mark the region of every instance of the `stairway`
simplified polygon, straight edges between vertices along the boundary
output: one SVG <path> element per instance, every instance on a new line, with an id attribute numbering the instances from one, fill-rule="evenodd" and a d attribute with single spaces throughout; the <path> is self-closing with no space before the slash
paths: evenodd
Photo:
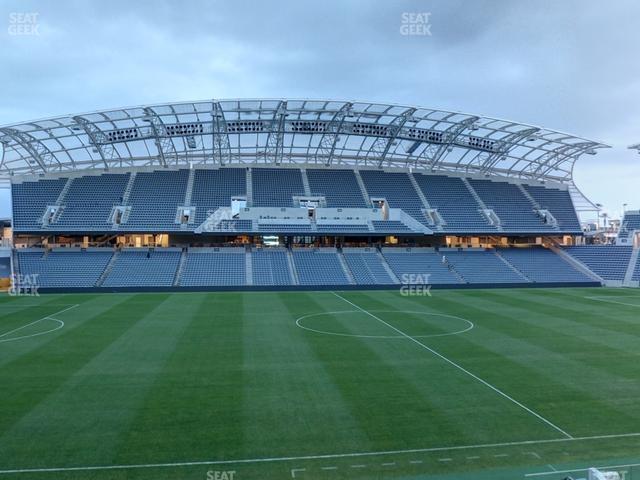
<path id="1" fill-rule="evenodd" d="M 186 247 L 182 249 L 178 267 L 176 271 L 172 285 L 175 286 L 179 286 L 181 278 L 188 255 L 188 251 Z"/>
<path id="2" fill-rule="evenodd" d="M 128 204 L 128 202 L 135 180 L 137 172 L 132 172 L 130 175 L 127 185 L 123 194 L 122 200 L 122 204 L 123 206 Z"/>
<path id="3" fill-rule="evenodd" d="M 640 252 L 640 248 L 634 248 L 631 255 L 626 273 L 624 279 L 624 286 L 631 286 L 633 274 L 634 274 Z"/>
<path id="4" fill-rule="evenodd" d="M 104 270 L 96 282 L 95 287 L 101 287 L 113 268 L 116 262 L 119 255 L 119 250 L 115 250 L 112 256 Z"/>
<path id="5" fill-rule="evenodd" d="M 305 194 L 307 196 L 312 196 L 312 194 L 309 183 L 306 169 L 301 169 L 301 176 Z"/>
<path id="6" fill-rule="evenodd" d="M 252 207 L 253 205 L 253 189 L 252 174 L 252 170 L 251 168 L 247 168 L 246 175 L 246 206 L 248 207 Z"/>
<path id="7" fill-rule="evenodd" d="M 347 263 L 343 253 L 341 249 L 339 249 L 336 253 L 343 270 L 350 284 L 355 284 L 357 283 Z"/>
<path id="8" fill-rule="evenodd" d="M 245 251 L 245 285 L 253 285 L 252 257 L 251 248 L 247 247 Z"/>
<path id="9" fill-rule="evenodd" d="M 183 206 L 191 206 L 191 202 L 194 182 L 195 175 L 196 169 L 191 168 L 189 174 L 185 195 Z"/>
<path id="10" fill-rule="evenodd" d="M 520 277 L 527 283 L 531 283 L 531 281 L 524 273 L 519 270 L 513 265 L 496 250 L 494 253 L 495 253 L 496 257 L 500 259 L 504 264 Z"/>
<path id="11" fill-rule="evenodd" d="M 443 263 L 447 266 L 450 273 L 461 283 L 468 284 L 469 282 L 455 269 L 454 265 L 449 262 L 446 258 L 446 255 L 443 256 L 439 251 L 438 254 L 443 260 Z"/>
<path id="12" fill-rule="evenodd" d="M 493 209 L 488 208 L 484 202 L 470 183 L 467 178 L 461 178 L 462 181 L 479 206 L 482 214 L 485 217 L 489 224 L 496 228 L 499 232 L 503 230 L 500 219 Z"/>
<path id="13" fill-rule="evenodd" d="M 68 178 L 55 203 L 56 206 L 60 206 L 63 205 L 66 196 L 70 188 L 73 181 L 73 178 Z"/>
<path id="14" fill-rule="evenodd" d="M 293 254 L 291 250 L 287 248 L 287 259 L 289 270 L 290 276 L 292 280 L 292 284 L 295 285 L 299 285 L 299 281 L 293 258 Z"/>
<path id="15" fill-rule="evenodd" d="M 364 199 L 366 204 L 368 207 L 372 207 L 372 204 L 368 193 L 365 185 L 360 174 L 359 170 L 354 170 L 354 174 L 359 187 Z"/>
<path id="16" fill-rule="evenodd" d="M 384 257 L 379 247 L 375 250 L 377 254 L 383 267 L 395 284 L 399 284 L 401 283 L 394 271 L 391 268 Z"/>

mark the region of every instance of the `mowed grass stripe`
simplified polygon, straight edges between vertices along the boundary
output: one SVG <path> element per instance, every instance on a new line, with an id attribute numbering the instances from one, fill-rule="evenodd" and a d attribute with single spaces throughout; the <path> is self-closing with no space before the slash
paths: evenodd
<path id="1" fill-rule="evenodd" d="M 100 464 L 109 463 L 113 458 L 115 447 L 126 430 L 145 393 L 160 372 L 165 359 L 173 350 L 175 342 L 185 322 L 180 320 L 181 314 L 189 310 L 174 296 L 160 298 L 149 310 L 139 313 L 121 333 L 120 337 L 69 378 L 57 391 L 46 398 L 26 415 L 3 436 L 3 451 L 10 459 L 19 457 L 21 444 L 27 436 L 37 436 L 41 441 L 31 449 L 30 454 L 41 465 L 53 465 L 64 459 L 65 465 L 75 465 L 83 462 Z"/>
<path id="2" fill-rule="evenodd" d="M 316 353 L 305 340 L 303 331 L 292 322 L 304 311 L 321 311 L 322 307 L 314 302 L 312 294 L 295 294 L 280 293 L 266 296 L 250 294 L 244 296 L 246 323 L 244 338 L 244 424 L 247 454 L 262 456 L 284 455 L 294 452 L 304 454 L 315 454 L 320 449 L 337 450 L 362 448 L 368 446 L 367 438 L 363 434 L 341 394 Z"/>
<path id="3" fill-rule="evenodd" d="M 367 315 L 370 324 L 383 326 L 387 334 L 396 335 L 392 338 L 372 339 L 366 343 L 385 361 L 393 364 L 398 375 L 421 392 L 422 396 L 419 400 L 426 399 L 446 420 L 447 424 L 461 433 L 455 443 L 491 443 L 498 438 L 516 441 L 521 439 L 519 431 L 528 430 L 530 436 L 538 435 L 542 438 L 548 438 L 550 434 L 549 429 L 511 403 L 496 401 L 496 392 L 459 371 L 431 352 L 421 351 L 415 344 L 375 318 Z M 406 304 L 395 314 L 393 305 L 383 302 L 376 298 L 359 297 L 357 301 L 366 304 L 371 303 L 369 311 L 382 320 L 401 329 L 405 328 L 408 320 L 411 327 L 424 334 L 427 329 L 418 329 L 416 323 L 418 319 L 433 318 L 425 315 L 401 313 L 405 310 L 421 311 Z M 458 319 L 449 319 L 456 322 L 455 326 L 445 330 L 441 325 L 429 325 L 429 331 L 440 334 L 459 329 L 460 324 Z M 431 337 L 417 339 L 422 343 L 428 342 Z M 353 293 L 341 293 L 341 295 L 353 295 Z"/>
<path id="4" fill-rule="evenodd" d="M 0 435 L 4 435 L 8 429 L 47 397 L 53 393 L 73 375 L 122 334 L 122 330 L 130 320 L 127 318 L 129 296 L 96 298 L 87 297 L 87 303 L 67 312 L 65 328 L 50 335 L 27 340 L 38 346 L 34 349 L 26 352 L 17 351 L 0 363 L 0 403 L 3 407 L 0 413 Z M 7 459 L 0 458 L 0 462 Z"/>
<path id="5" fill-rule="evenodd" d="M 244 318 L 241 293 L 221 294 L 176 295 L 177 301 L 182 303 L 183 309 L 174 321 L 184 321 L 186 325 L 176 342 L 174 350 L 164 364 L 153 385 L 148 391 L 128 431 L 121 438 L 115 463 L 138 463 L 182 461 L 186 458 L 235 458 L 244 454 L 242 423 L 243 368 L 242 349 Z"/>
<path id="6" fill-rule="evenodd" d="M 593 348 L 613 349 L 623 354 L 637 354 L 637 344 L 640 339 L 640 311 L 635 312 L 639 315 L 633 316 L 622 310 L 612 309 L 610 305 L 602 303 L 594 306 L 584 300 L 565 293 L 559 295 L 551 291 L 529 293 L 520 291 L 507 295 L 502 292 L 488 292 L 488 296 L 495 298 L 508 298 L 510 306 L 536 312 L 536 321 L 557 332 L 568 334 L 588 343 L 592 343 Z"/>
<path id="7" fill-rule="evenodd" d="M 469 422 L 477 422 L 478 410 L 484 408 L 483 412 L 493 413 L 492 419 L 486 431 L 502 432 L 504 430 L 509 431 L 509 426 L 515 431 L 529 430 L 528 437 L 547 438 L 552 434 L 570 437 L 568 432 L 525 402 L 513 395 L 511 391 L 505 389 L 497 382 L 490 380 L 483 374 L 479 374 L 475 366 L 456 361 L 461 352 L 456 351 L 454 355 L 450 355 L 439 349 L 433 349 L 434 341 L 442 339 L 449 339 L 464 344 L 464 336 L 450 336 L 421 339 L 407 338 L 406 344 L 413 349 L 414 356 L 418 351 L 423 356 L 432 356 L 438 363 L 440 368 L 444 367 L 451 379 L 442 384 L 449 386 L 454 378 L 464 383 L 470 388 L 474 388 L 475 392 L 462 395 L 465 401 L 478 402 L 482 407 L 471 404 L 469 410 Z M 386 298 L 393 297 L 395 293 L 387 293 L 383 295 L 375 295 L 369 292 L 355 293 L 343 293 L 346 298 L 368 310 L 375 310 L 380 308 Z M 402 324 L 397 319 L 395 324 Z M 392 317 L 387 317 L 393 322 Z"/>
<path id="8" fill-rule="evenodd" d="M 634 381 L 638 375 L 634 365 L 638 355 L 638 346 L 640 336 L 628 333 L 614 332 L 605 327 L 593 326 L 590 322 L 597 317 L 587 307 L 563 308 L 555 305 L 556 300 L 551 300 L 542 295 L 530 298 L 519 295 L 512 297 L 496 294 L 488 294 L 483 299 L 478 301 L 477 305 L 480 309 L 486 300 L 500 301 L 503 306 L 503 315 L 513 316 L 518 328 L 522 331 L 522 336 L 537 336 L 556 352 L 565 356 L 569 360 L 574 360 L 602 371 L 611 376 Z M 536 311 L 535 317 L 526 313 Z M 575 321 L 580 318 L 584 318 L 584 322 Z M 640 325 L 636 329 L 640 335 Z"/>
<path id="9" fill-rule="evenodd" d="M 345 408 L 349 410 L 356 421 L 361 434 L 367 439 L 369 445 L 361 445 L 356 451 L 414 448 L 418 445 L 433 445 L 444 437 L 454 441 L 463 441 L 467 439 L 465 429 L 458 429 L 447 413 L 434 403 L 430 395 L 419 389 L 402 375 L 401 369 L 427 369 L 431 359 L 418 358 L 414 355 L 408 358 L 406 348 L 397 339 L 370 339 L 354 337 L 338 337 L 299 330 L 303 338 L 313 350 L 338 390 Z M 308 310 L 312 312 L 323 308 L 330 312 L 344 308 L 344 304 L 330 294 L 318 292 L 306 302 Z M 386 356 L 379 350 L 380 342 L 394 342 L 397 350 Z M 327 444 L 315 452 L 328 453 L 344 451 L 340 446 Z"/>
<path id="10" fill-rule="evenodd" d="M 488 292 L 469 292 L 437 297 L 437 302 L 448 311 L 463 311 L 477 319 L 477 328 L 460 338 L 461 342 L 452 344 L 448 338 L 436 339 L 442 351 L 448 351 L 452 357 L 461 358 L 464 365 L 472 365 L 486 376 L 520 397 L 527 399 L 527 403 L 549 418 L 556 419 L 577 435 L 590 435 L 604 433 L 624 433 L 637 424 L 637 419 L 615 405 L 614 397 L 609 396 L 606 389 L 594 388 L 589 382 L 593 375 L 598 374 L 601 381 L 608 381 L 610 377 L 561 355 L 562 345 L 553 332 L 547 332 L 522 320 L 529 315 L 538 315 L 526 310 L 518 310 L 504 315 L 500 313 L 514 306 L 500 297 L 493 298 Z M 589 418 L 589 423 L 584 422 L 585 417 Z M 426 304 L 434 304 L 427 300 Z"/>
<path id="11" fill-rule="evenodd" d="M 600 362 L 584 362 L 584 354 L 589 354 L 590 345 L 545 327 L 546 322 L 540 319 L 546 314 L 538 314 L 534 317 L 529 313 L 522 299 L 513 299 L 513 303 L 501 302 L 501 316 L 493 314 L 495 307 L 494 303 L 504 299 L 486 294 L 474 301 L 474 308 L 485 311 L 489 319 L 483 323 L 483 327 L 491 330 L 491 336 L 480 341 L 484 348 L 503 355 L 518 364 L 528 372 L 532 370 L 547 380 L 547 389 L 558 388 L 552 397 L 558 400 L 563 399 L 562 403 L 552 407 L 560 415 L 570 416 L 576 434 L 623 433 L 635 426 L 639 428 L 637 413 L 627 408 L 639 392 L 636 383 L 623 378 Z M 582 431 L 586 426 L 583 420 L 585 415 L 589 418 L 588 430 Z M 504 322 L 509 322 L 509 329 L 504 328 Z M 616 383 L 620 388 L 616 392 Z"/>
<path id="12" fill-rule="evenodd" d="M 4 340 L 23 335 L 20 331 L 24 327 L 33 322 L 37 321 L 71 306 L 72 304 L 61 304 L 58 299 L 48 297 L 47 301 L 36 303 L 32 300 L 26 299 L 29 303 L 22 301 L 16 301 L 9 303 L 5 302 L 0 305 L 0 340 Z M 43 297 L 34 297 L 38 300 Z M 11 332 L 17 329 L 21 329 L 12 333 Z M 21 297 L 12 297 L 16 299 Z"/>
<path id="13" fill-rule="evenodd" d="M 14 343 L 11 349 L 0 349 L 0 379 L 15 376 L 10 389 L 24 381 L 42 397 L 9 425 L 5 435 L 21 432 L 21 437 L 4 444 L 0 433 L 0 467 L 6 466 L 3 445 L 10 446 L 12 460 L 33 466 L 166 463 L 297 455 L 301 451 L 310 455 L 396 449 L 403 444 L 421 448 L 526 440 L 548 440 L 553 433 L 525 414 L 509 410 L 490 390 L 451 370 L 406 339 L 342 338 L 304 331 L 295 326 L 297 316 L 313 312 L 349 310 L 328 292 L 225 293 L 83 296 L 45 296 L 53 303 L 83 303 L 84 318 L 69 314 L 67 328 L 53 334 Z M 630 355 L 638 309 L 580 300 L 580 294 L 593 295 L 593 291 L 566 290 L 566 302 L 558 290 L 434 291 L 434 298 L 405 298 L 394 292 L 351 292 L 344 294 L 368 310 L 392 310 L 378 315 L 387 322 L 420 333 L 420 315 L 399 313 L 407 309 L 456 315 L 476 322 L 476 328 L 461 335 L 419 339 L 529 405 L 570 428 L 573 435 L 593 434 L 630 433 L 637 423 L 636 406 L 624 404 L 614 388 L 610 404 L 597 404 L 607 393 L 607 382 L 623 387 L 624 396 L 633 392 L 633 360 L 623 373 L 613 358 L 609 369 L 607 359 L 619 351 Z M 384 470 L 385 477 L 421 478 L 434 474 L 459 476 L 459 472 L 536 463 L 581 462 L 632 455 L 638 441 L 629 439 L 568 442 L 546 447 L 542 444 L 478 450 L 478 459 L 466 460 L 467 452 L 446 452 L 452 462 L 438 462 L 443 452 L 367 458 L 365 470 L 351 468 L 352 459 L 343 458 L 228 466 L 238 471 L 236 478 L 291 479 L 291 468 L 308 468 L 299 478 L 369 478 L 380 474 L 381 462 L 395 463 Z M 203 465 L 158 469 L 50 473 L 1 476 L 10 479 L 48 480 L 52 478 L 71 480 L 206 478 L 207 470 L 219 468 Z M 105 447 L 92 456 L 76 436 L 80 425 L 105 431 Z M 126 312 L 128 323 L 104 317 L 98 322 L 93 317 L 131 296 Z M 347 316 L 330 317 L 334 326 L 355 333 L 370 327 Z M 158 330 L 150 313 L 162 302 L 171 304 Z M 43 465 L 36 457 L 46 450 L 52 438 L 60 442 L 44 460 L 56 456 L 56 464 Z M 101 414 L 79 404 L 83 400 L 112 409 L 101 424 Z M 94 352 L 84 364 L 77 358 L 83 344 Z M 92 338 L 112 335 L 109 325 L 120 333 L 111 341 Z M 425 326 L 424 331 L 443 330 L 441 323 Z M 515 478 L 495 470 L 493 478 Z M 0 411 L 0 424 L 13 414 Z M 141 340 L 146 343 L 139 353 L 134 344 Z M 478 478 L 490 472 L 475 472 L 468 477 Z M 7 392 L 0 389 L 1 406 Z M 297 394 L 301 399 L 284 397 L 289 393 Z M 598 352 L 599 342 L 605 342 L 606 348 Z M 80 330 L 89 321 L 94 328 Z M 75 419 L 74 404 L 82 418 Z M 62 348 L 70 357 L 63 362 Z M 335 433 L 335 423 L 345 427 Z M 531 449 L 543 458 L 528 455 Z M 376 447 L 387 442 L 392 448 Z M 329 465 L 338 470 L 323 471 Z"/>

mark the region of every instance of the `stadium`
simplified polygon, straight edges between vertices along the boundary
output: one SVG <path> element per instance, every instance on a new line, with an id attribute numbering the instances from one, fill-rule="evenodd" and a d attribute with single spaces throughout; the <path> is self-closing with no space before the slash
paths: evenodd
<path id="1" fill-rule="evenodd" d="M 582 193 L 573 176 L 575 164 L 609 145 L 546 128 L 476 115 L 412 106 L 332 100 L 250 99 L 169 103 L 60 116 L 0 127 L 1 178 L 11 189 L 12 219 L 4 225 L 2 260 L 10 295 L 1 298 L 0 373 L 4 392 L 0 417 L 0 478 L 56 479 L 173 478 L 419 479 L 606 478 L 594 466 L 633 479 L 640 441 L 639 386 L 636 373 L 640 211 L 626 211 L 615 245 L 588 245 L 578 214 L 599 208 Z"/>

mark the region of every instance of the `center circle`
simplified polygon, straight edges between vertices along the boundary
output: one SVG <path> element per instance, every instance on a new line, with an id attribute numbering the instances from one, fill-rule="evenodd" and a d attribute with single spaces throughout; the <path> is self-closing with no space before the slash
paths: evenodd
<path id="1" fill-rule="evenodd" d="M 371 310 L 367 312 L 356 310 L 344 310 L 310 314 L 299 317 L 295 322 L 298 327 L 308 331 L 329 335 L 363 338 L 405 338 L 409 336 L 413 338 L 422 338 L 439 337 L 462 334 L 474 328 L 474 324 L 469 320 L 453 315 L 420 311 L 398 310 Z M 405 335 L 398 333 L 387 334 L 382 332 L 394 332 L 391 328 L 375 318 L 371 314 L 378 316 L 383 320 L 404 333 Z M 385 318 L 384 314 L 395 314 L 396 318 Z M 435 333 L 426 333 L 431 329 Z"/>

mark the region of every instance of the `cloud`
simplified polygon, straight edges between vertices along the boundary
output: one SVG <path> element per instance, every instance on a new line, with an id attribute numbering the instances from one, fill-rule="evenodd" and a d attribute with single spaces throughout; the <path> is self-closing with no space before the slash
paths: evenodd
<path id="1" fill-rule="evenodd" d="M 585 193 L 613 210 L 625 202 L 638 209 L 636 155 L 625 147 L 640 140 L 640 67 L 636 59 L 640 36 L 637 26 L 640 4 L 631 0 L 603 3 L 595 0 L 518 2 L 506 1 L 416 1 L 372 2 L 363 0 L 310 2 L 218 1 L 65 1 L 4 1 L 0 6 L 0 20 L 8 27 L 11 12 L 38 12 L 40 36 L 10 36 L 5 28 L 0 31 L 1 92 L 0 123 L 5 124 L 47 116 L 146 103 L 214 98 L 270 97 L 355 99 L 411 104 L 469 112 L 541 125 L 614 144 L 616 149 L 579 161 L 575 176 Z M 431 36 L 405 36 L 400 34 L 402 13 L 430 13 Z M 8 202 L 1 200 L 0 215 L 6 214 Z"/>

